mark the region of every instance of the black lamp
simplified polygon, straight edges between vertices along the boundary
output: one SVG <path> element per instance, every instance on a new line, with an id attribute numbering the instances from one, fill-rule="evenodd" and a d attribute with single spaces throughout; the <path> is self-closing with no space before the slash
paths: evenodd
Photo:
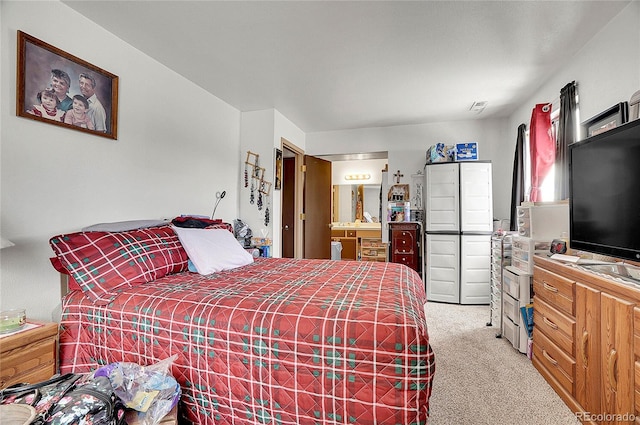
<path id="1" fill-rule="evenodd" d="M 226 191 L 221 191 L 223 192 L 217 192 L 216 195 L 216 201 L 213 212 L 211 218 L 213 221 L 217 207 L 222 198 L 224 198 L 226 194 Z"/>

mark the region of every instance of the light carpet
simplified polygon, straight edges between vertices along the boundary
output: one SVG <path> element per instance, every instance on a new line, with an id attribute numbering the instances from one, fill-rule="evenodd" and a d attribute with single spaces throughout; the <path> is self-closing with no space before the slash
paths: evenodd
<path id="1" fill-rule="evenodd" d="M 470 424 L 531 425 L 572 425 L 579 424 L 574 415 L 533 366 L 527 356 L 518 352 L 506 338 L 496 338 L 499 328 L 499 322 L 487 327 L 490 317 L 489 306 L 461 305 L 430 302 L 425 306 L 431 345 L 436 357 L 436 369 L 430 405 L 429 425 Z"/>

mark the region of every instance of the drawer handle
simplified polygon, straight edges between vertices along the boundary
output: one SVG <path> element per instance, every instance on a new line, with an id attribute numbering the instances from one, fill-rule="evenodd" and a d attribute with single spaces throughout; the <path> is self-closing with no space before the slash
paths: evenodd
<path id="1" fill-rule="evenodd" d="M 584 367 L 588 367 L 587 348 L 589 334 L 585 329 L 582 336 L 581 353 L 584 366 Z"/>
<path id="2" fill-rule="evenodd" d="M 546 350 L 543 349 L 543 355 L 552 365 L 557 366 L 557 361 L 552 358 L 546 351 Z"/>
<path id="3" fill-rule="evenodd" d="M 617 387 L 616 371 L 617 361 L 618 356 L 616 349 L 611 349 L 608 359 L 608 376 L 610 385 L 612 391 L 616 391 Z"/>
<path id="4" fill-rule="evenodd" d="M 557 330 L 558 328 L 558 327 L 555 323 L 550 320 L 545 316 L 543 319 L 544 323 L 551 327 L 552 329 Z"/>
<path id="5" fill-rule="evenodd" d="M 557 293 L 558 291 L 559 290 L 555 287 L 549 284 L 545 281 L 543 281 L 543 285 L 544 289 L 545 289 L 551 292 Z"/>

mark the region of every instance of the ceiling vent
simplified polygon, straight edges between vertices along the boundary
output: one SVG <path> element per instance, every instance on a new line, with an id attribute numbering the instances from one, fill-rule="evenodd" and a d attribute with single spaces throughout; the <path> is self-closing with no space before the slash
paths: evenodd
<path id="1" fill-rule="evenodd" d="M 470 110 L 471 111 L 478 113 L 482 112 L 485 108 L 488 102 L 486 101 L 476 101 L 471 105 Z"/>

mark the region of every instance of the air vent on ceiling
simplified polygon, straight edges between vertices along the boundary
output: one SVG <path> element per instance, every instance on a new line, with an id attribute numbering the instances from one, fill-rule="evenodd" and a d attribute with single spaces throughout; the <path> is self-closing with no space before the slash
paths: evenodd
<path id="1" fill-rule="evenodd" d="M 479 113 L 483 111 L 487 105 L 488 102 L 486 101 L 476 101 L 471 105 L 470 110 L 471 111 Z"/>

